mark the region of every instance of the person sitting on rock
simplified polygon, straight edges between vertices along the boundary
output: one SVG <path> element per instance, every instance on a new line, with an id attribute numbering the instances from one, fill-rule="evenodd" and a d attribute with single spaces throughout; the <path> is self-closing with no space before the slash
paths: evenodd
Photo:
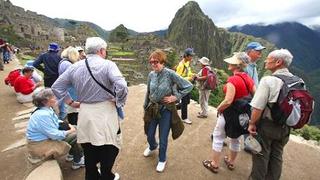
<path id="1" fill-rule="evenodd" d="M 58 117 L 55 113 L 52 108 L 57 102 L 56 98 L 53 93 L 52 90 L 47 88 L 48 89 L 43 89 L 39 92 L 33 95 L 33 103 L 37 108 L 32 114 L 28 123 L 26 135 L 27 141 L 28 159 L 33 163 L 41 161 L 52 158 L 57 158 L 61 156 L 67 155 L 68 151 L 73 158 L 67 160 L 73 160 L 72 169 L 79 169 L 80 167 L 84 167 L 84 158 L 83 153 L 81 147 L 77 143 L 76 128 L 69 124 L 65 124 L 66 127 L 59 125 L 59 121 Z"/>
<path id="2" fill-rule="evenodd" d="M 31 79 L 34 69 L 31 67 L 24 67 L 22 70 L 22 75 L 17 78 L 14 83 L 14 87 L 17 97 L 17 101 L 21 103 L 31 102 L 33 93 L 38 91 L 37 87 L 38 87 L 42 84 L 40 83 L 34 83 Z"/>

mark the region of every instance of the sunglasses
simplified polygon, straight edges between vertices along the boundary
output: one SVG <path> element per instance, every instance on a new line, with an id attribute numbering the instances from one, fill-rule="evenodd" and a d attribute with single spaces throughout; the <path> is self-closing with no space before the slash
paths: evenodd
<path id="1" fill-rule="evenodd" d="M 149 64 L 154 65 L 156 65 L 160 62 L 156 60 L 154 61 L 149 61 Z"/>

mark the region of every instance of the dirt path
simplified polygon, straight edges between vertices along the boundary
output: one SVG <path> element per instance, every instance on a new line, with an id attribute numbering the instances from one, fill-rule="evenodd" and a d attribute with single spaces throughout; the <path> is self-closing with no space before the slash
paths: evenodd
<path id="1" fill-rule="evenodd" d="M 142 154 L 147 145 L 146 138 L 143 131 L 143 126 L 142 117 L 143 111 L 142 107 L 145 91 L 145 85 L 139 86 L 133 86 L 129 88 L 129 97 L 125 109 L 126 117 L 122 125 L 123 139 L 123 147 L 118 157 L 114 167 L 114 171 L 118 172 L 123 180 L 166 179 L 164 180 L 178 179 L 191 180 L 195 179 L 199 180 L 212 179 L 247 179 L 251 168 L 251 156 L 245 152 L 241 152 L 236 165 L 236 169 L 232 172 L 228 170 L 222 162 L 219 174 L 213 174 L 202 166 L 201 161 L 210 157 L 211 145 L 211 141 L 209 135 L 215 123 L 216 117 L 214 108 L 210 109 L 209 119 L 199 119 L 195 117 L 199 110 L 199 106 L 192 102 L 189 108 L 190 112 L 190 117 L 193 121 L 193 125 L 186 125 L 184 134 L 178 139 L 173 141 L 170 135 L 169 139 L 167 159 L 167 166 L 164 173 L 158 173 L 154 170 L 157 163 L 157 153 L 146 159 Z M 320 177 L 320 172 L 317 167 L 320 167 L 320 149 L 300 144 L 290 141 L 284 151 L 284 165 L 282 179 L 289 180 L 298 180 L 302 179 L 315 180 Z M 17 111 L 23 110 L 28 108 L 16 102 L 14 93 L 11 89 L 4 85 L 3 80 L 4 76 L 7 75 L 10 69 L 16 66 L 17 62 L 9 64 L 4 72 L 0 72 L 1 83 L 0 84 L 0 109 L 2 113 L 0 120 L 1 127 L 0 132 L 0 151 L 14 142 L 24 137 L 24 134 L 16 132 L 15 123 L 11 120 Z M 0 153 L 0 175 L 1 179 L 16 180 L 20 180 L 24 178 L 33 167 L 28 164 L 25 156 L 26 148 L 22 147 L 9 151 Z M 84 179 L 84 169 L 73 171 L 70 168 L 70 164 L 60 160 L 61 166 L 65 180 L 69 180 Z"/>

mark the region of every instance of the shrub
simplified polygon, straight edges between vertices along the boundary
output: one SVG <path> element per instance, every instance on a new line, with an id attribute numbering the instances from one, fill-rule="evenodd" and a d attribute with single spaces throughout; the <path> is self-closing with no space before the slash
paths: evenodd
<path id="1" fill-rule="evenodd" d="M 301 129 L 293 130 L 292 129 L 291 134 L 298 135 L 302 137 L 307 140 L 314 140 L 320 142 L 320 129 L 314 126 L 311 126 L 307 125 L 305 126 Z"/>

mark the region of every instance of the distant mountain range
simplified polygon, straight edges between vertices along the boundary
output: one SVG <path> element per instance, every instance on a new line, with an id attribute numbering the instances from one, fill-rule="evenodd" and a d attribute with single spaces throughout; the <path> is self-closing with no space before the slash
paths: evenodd
<path id="1" fill-rule="evenodd" d="M 299 23 L 293 22 L 287 22 L 271 25 L 254 25 L 234 26 L 228 29 L 229 31 L 236 32 L 240 32 L 245 34 L 263 38 L 275 44 L 279 48 L 286 48 L 290 50 L 294 57 L 293 62 L 293 66 L 291 70 L 296 73 L 303 78 L 306 82 L 307 86 L 311 91 L 313 95 L 316 100 L 316 110 L 313 116 L 313 123 L 320 124 L 320 96 L 319 98 L 320 87 L 320 26 L 313 26 L 312 29 Z"/>

